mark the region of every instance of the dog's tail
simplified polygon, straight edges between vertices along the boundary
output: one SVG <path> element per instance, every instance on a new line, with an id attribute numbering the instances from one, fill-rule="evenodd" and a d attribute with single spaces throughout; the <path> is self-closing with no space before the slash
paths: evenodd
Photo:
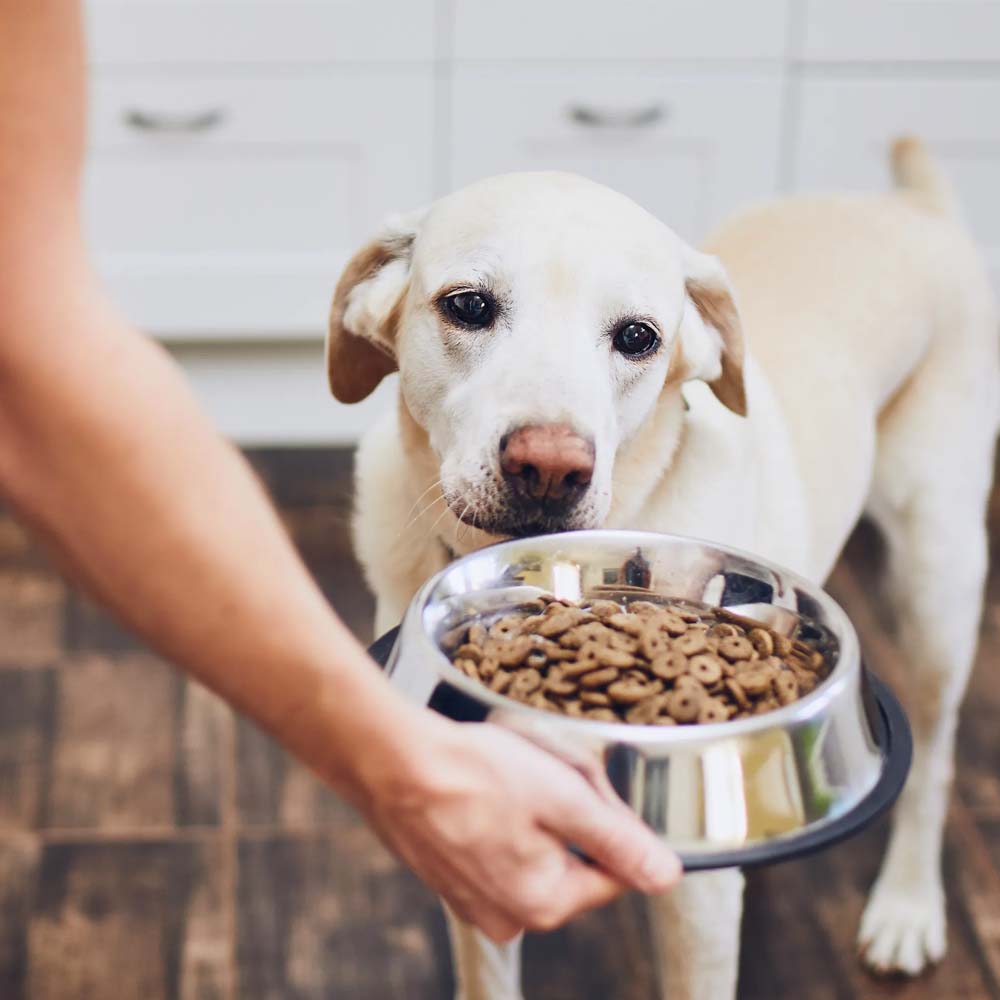
<path id="1" fill-rule="evenodd" d="M 891 151 L 891 163 L 893 176 L 897 190 L 913 202 L 932 213 L 949 216 L 960 216 L 960 208 L 954 189 L 950 181 L 921 140 L 915 136 L 907 135 L 894 140 Z"/>

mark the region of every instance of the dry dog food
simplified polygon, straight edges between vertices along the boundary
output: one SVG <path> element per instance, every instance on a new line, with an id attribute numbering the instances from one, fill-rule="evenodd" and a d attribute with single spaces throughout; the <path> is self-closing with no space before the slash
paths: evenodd
<path id="1" fill-rule="evenodd" d="M 548 596 L 538 599 L 490 623 L 476 622 L 451 633 L 447 644 L 455 667 L 492 690 L 539 709 L 587 719 L 661 725 L 708 723 L 760 714 L 795 701 L 813 689 L 827 673 L 824 655 L 802 641 L 790 639 L 756 622 L 719 609 L 636 600 L 625 606 L 609 599 L 576 604 Z"/>

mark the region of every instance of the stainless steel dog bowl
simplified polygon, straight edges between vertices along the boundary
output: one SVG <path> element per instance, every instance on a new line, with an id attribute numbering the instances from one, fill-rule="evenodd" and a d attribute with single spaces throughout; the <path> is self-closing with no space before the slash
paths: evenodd
<path id="1" fill-rule="evenodd" d="M 746 553 L 688 538 L 636 532 L 588 531 L 507 541 L 460 558 L 430 580 L 414 598 L 395 641 L 391 633 L 373 647 L 396 685 L 414 699 L 458 720 L 489 721 L 510 727 L 573 761 L 588 753 L 600 760 L 618 794 L 678 851 L 688 869 L 737 866 L 774 861 L 820 848 L 861 828 L 896 799 L 910 763 L 910 733 L 904 716 L 891 692 L 862 668 L 856 633 L 843 611 L 823 590 L 795 574 Z M 805 698 L 767 714 L 728 722 L 669 728 L 577 719 L 541 711 L 500 696 L 453 668 L 440 644 L 451 629 L 477 616 L 493 617 L 544 591 L 568 598 L 658 596 L 726 607 L 821 649 L 832 666 L 829 676 Z"/>

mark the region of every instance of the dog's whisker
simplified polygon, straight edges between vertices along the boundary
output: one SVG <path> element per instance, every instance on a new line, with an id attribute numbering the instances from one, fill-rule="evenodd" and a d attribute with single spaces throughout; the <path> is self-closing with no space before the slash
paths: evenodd
<path id="1" fill-rule="evenodd" d="M 406 513 L 405 517 L 408 518 L 412 515 L 414 511 L 431 490 L 442 485 L 443 481 L 441 478 L 438 478 L 419 495 Z"/>
<path id="2" fill-rule="evenodd" d="M 436 504 L 445 500 L 444 495 L 440 495 L 429 503 L 412 518 L 406 524 L 399 532 L 397 538 L 401 536 L 410 528 L 414 525 L 432 509 Z M 446 503 L 445 510 L 448 509 Z"/>

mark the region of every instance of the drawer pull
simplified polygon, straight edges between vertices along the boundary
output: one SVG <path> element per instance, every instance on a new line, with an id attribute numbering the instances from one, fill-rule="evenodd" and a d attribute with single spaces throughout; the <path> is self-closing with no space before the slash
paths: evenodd
<path id="1" fill-rule="evenodd" d="M 625 110 L 601 109 L 585 105 L 572 105 L 568 112 L 570 119 L 575 123 L 589 127 L 604 128 L 645 128 L 664 121 L 668 114 L 668 108 L 660 102 L 640 108 Z"/>
<path id="2" fill-rule="evenodd" d="M 187 134 L 205 132 L 218 127 L 225 120 L 225 112 L 221 109 L 216 108 L 188 115 L 179 115 L 131 109 L 126 110 L 122 116 L 129 127 L 145 132 L 178 133 Z"/>

